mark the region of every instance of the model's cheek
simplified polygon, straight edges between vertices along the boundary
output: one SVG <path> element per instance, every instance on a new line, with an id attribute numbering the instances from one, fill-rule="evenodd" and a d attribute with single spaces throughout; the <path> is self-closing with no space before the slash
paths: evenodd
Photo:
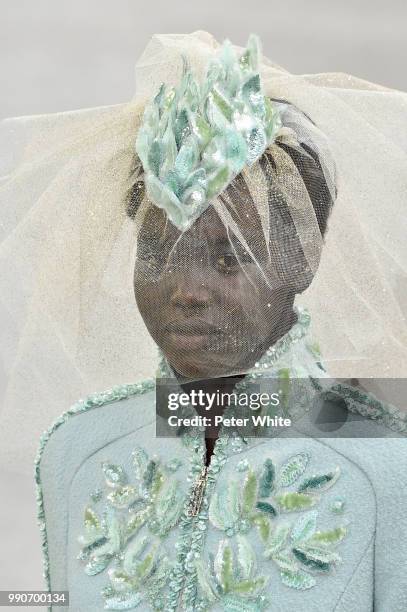
<path id="1" fill-rule="evenodd" d="M 149 282 L 148 283 L 136 276 L 134 280 L 134 292 L 137 306 L 146 325 L 149 330 L 155 329 L 159 329 L 159 323 L 162 317 L 162 311 L 165 310 L 168 299 L 165 292 L 165 287 Z"/>

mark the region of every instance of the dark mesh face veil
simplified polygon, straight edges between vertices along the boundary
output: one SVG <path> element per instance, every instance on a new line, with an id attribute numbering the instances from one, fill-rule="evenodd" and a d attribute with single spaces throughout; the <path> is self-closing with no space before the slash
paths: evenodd
<path id="1" fill-rule="evenodd" d="M 135 293 L 139 309 L 150 333 L 176 371 L 186 377 L 211 377 L 241 373 L 252 367 L 266 349 L 288 331 L 294 322 L 293 302 L 295 295 L 305 290 L 311 282 L 318 266 L 327 222 L 334 200 L 333 176 L 325 174 L 317 151 L 298 141 L 293 131 L 287 130 L 263 155 L 256 164 L 239 174 L 188 230 L 180 231 L 169 220 L 163 210 L 146 201 L 141 209 L 134 279 Z M 130 211 L 139 196 L 140 184 L 136 183 L 130 196 Z M 297 111 L 305 125 L 310 122 Z"/>

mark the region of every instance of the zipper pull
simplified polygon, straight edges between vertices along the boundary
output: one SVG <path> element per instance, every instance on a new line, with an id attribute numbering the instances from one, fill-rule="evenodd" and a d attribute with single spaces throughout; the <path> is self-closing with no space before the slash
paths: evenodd
<path id="1" fill-rule="evenodd" d="M 200 510 L 207 480 L 208 467 L 206 465 L 202 470 L 192 490 L 191 497 L 189 502 L 188 511 L 188 516 L 192 517 L 198 515 Z"/>

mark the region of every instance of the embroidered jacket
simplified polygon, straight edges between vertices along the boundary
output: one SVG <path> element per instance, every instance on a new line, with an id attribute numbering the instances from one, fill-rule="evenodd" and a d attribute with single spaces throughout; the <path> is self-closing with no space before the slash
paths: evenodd
<path id="1" fill-rule="evenodd" d="M 231 434 L 222 429 L 209 465 L 206 469 L 204 434 L 199 428 L 173 438 L 156 438 L 155 381 L 122 386 L 80 401 L 61 417 L 43 437 L 36 468 L 40 525 L 42 529 L 46 579 L 50 590 L 69 590 L 71 611 L 116 610 L 190 610 L 331 612 L 404 612 L 407 608 L 406 548 L 407 532 L 405 477 L 407 471 L 406 416 L 355 389 L 338 384 L 334 392 L 347 406 L 340 437 L 324 437 L 317 426 L 318 416 L 309 411 L 310 399 L 306 392 L 285 408 L 295 423 L 288 434 L 283 431 L 268 438 L 245 437 L 237 430 Z M 307 378 L 316 393 L 325 375 L 314 347 L 307 342 L 308 317 L 304 312 L 290 332 L 271 348 L 244 381 L 261 377 L 263 371 Z M 162 363 L 161 376 L 172 375 L 167 364 Z"/>

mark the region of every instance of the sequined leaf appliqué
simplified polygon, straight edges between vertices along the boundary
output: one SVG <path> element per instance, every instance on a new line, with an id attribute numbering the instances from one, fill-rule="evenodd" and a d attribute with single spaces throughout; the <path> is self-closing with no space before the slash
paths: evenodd
<path id="1" fill-rule="evenodd" d="M 231 612 L 237 610 L 244 612 L 259 611 L 265 609 L 267 602 L 263 594 L 267 579 L 257 573 L 257 565 L 254 551 L 247 538 L 241 535 L 236 535 L 236 551 L 231 540 L 220 540 L 215 556 L 211 556 L 209 563 L 206 567 L 200 559 L 196 563 L 198 582 L 201 594 L 200 609 L 209 609 L 213 604 L 217 603 L 221 605 L 223 610 Z"/>
<path id="2" fill-rule="evenodd" d="M 92 576 L 106 572 L 109 582 L 102 592 L 105 610 L 125 610 L 147 605 L 151 610 L 165 610 L 170 602 L 171 610 L 178 607 L 178 584 L 182 585 L 186 566 L 181 563 L 176 572 L 164 545 L 168 534 L 177 526 L 191 523 L 191 537 L 195 538 L 193 529 L 198 530 L 201 544 L 198 548 L 185 541 L 190 548 L 186 553 L 185 563 L 189 564 L 189 584 L 183 588 L 184 603 L 197 612 L 219 607 L 228 612 L 259 612 L 270 609 L 266 591 L 269 562 L 277 568 L 283 585 L 299 591 L 310 589 L 317 584 L 318 577 L 327 574 L 342 561 L 337 549 L 347 534 L 346 525 L 326 525 L 318 513 L 319 501 L 335 484 L 340 476 L 339 468 L 313 474 L 307 473 L 312 456 L 305 452 L 297 453 L 279 464 L 271 457 L 267 457 L 261 466 L 255 468 L 245 459 L 243 481 L 231 478 L 221 482 L 208 497 L 199 516 L 190 517 L 187 512 L 188 503 L 175 474 L 181 462 L 175 459 L 165 463 L 138 448 L 132 454 L 132 474 L 127 474 L 122 467 L 109 462 L 102 463 L 106 488 L 90 495 L 91 502 L 85 510 L 83 535 L 79 538 L 81 546 L 79 558 L 83 563 L 85 573 Z M 202 552 L 207 520 L 219 538 L 205 561 Z M 332 513 L 338 515 L 344 511 L 344 499 L 336 496 L 327 504 Z M 174 594 L 174 605 L 166 598 L 172 587 Z M 220 456 L 214 456 L 214 473 L 218 473 L 216 462 Z M 257 538 L 259 545 L 252 545 Z"/>
<path id="3" fill-rule="evenodd" d="M 257 529 L 264 547 L 264 558 L 273 562 L 279 569 L 283 584 L 299 590 L 308 589 L 316 585 L 315 573 L 326 573 L 342 560 L 335 549 L 345 536 L 347 531 L 346 526 L 338 526 L 322 531 L 317 531 L 318 514 L 314 509 L 318 504 L 321 495 L 333 486 L 340 476 L 339 467 L 325 473 L 305 475 L 311 456 L 303 451 L 287 459 L 278 470 L 271 457 L 265 460 L 261 470 L 256 472 L 247 465 L 247 474 L 242 487 L 232 480 L 218 492 L 213 494 L 209 509 L 209 520 L 215 528 L 222 531 L 229 537 L 239 533 L 247 533 L 254 525 Z M 287 517 L 300 514 L 294 521 L 287 521 Z"/>
<path id="4" fill-rule="evenodd" d="M 133 609 L 146 599 L 154 610 L 163 610 L 164 603 L 162 591 L 169 577 L 170 565 L 161 541 L 179 521 L 184 501 L 179 485 L 173 474 L 180 463 L 163 466 L 157 458 L 150 459 L 144 449 L 138 447 L 133 453 L 133 474 L 131 485 L 123 467 L 107 462 L 101 464 L 107 488 L 106 495 L 90 496 L 94 503 L 104 503 L 104 509 L 99 514 L 91 505 L 85 509 L 84 522 L 85 533 L 78 539 L 82 547 L 78 558 L 85 563 L 84 572 L 92 576 L 107 570 L 110 582 L 102 591 L 105 602 L 105 609 L 114 610 Z M 142 537 L 138 534 L 144 525 L 151 534 L 147 537 Z"/>

